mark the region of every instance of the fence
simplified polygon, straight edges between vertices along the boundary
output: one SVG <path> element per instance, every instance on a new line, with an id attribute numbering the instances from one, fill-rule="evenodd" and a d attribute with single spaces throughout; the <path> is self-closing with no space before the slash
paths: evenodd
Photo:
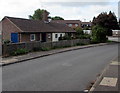
<path id="1" fill-rule="evenodd" d="M 90 43 L 90 40 L 88 39 L 76 39 L 74 40 L 66 40 L 55 42 L 46 42 L 42 43 L 38 41 L 36 42 L 29 42 L 23 43 L 9 44 L 3 44 L 2 47 L 2 56 L 10 56 L 10 54 L 18 49 L 20 49 L 24 48 L 30 51 L 33 51 L 34 48 L 53 48 L 62 47 L 73 46 L 81 43 L 86 44 Z"/>

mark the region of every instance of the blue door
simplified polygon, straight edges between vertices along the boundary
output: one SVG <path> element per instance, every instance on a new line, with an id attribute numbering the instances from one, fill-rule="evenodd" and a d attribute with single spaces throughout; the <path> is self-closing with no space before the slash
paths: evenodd
<path id="1" fill-rule="evenodd" d="M 19 42 L 18 39 L 18 33 L 11 33 L 11 39 L 12 43 L 18 43 Z"/>

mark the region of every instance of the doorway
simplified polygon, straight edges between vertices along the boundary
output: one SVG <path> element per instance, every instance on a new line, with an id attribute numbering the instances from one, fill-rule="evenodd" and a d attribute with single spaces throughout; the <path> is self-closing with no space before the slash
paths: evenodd
<path id="1" fill-rule="evenodd" d="M 46 33 L 42 33 L 42 42 L 46 42 Z"/>

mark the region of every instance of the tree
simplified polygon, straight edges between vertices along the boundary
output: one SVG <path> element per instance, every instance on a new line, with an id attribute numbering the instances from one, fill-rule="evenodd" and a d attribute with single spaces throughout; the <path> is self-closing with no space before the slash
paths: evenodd
<path id="1" fill-rule="evenodd" d="M 46 10 L 42 9 L 38 9 L 36 10 L 35 10 L 33 15 L 29 15 L 29 19 L 40 20 L 44 19 L 43 18 L 43 15 L 44 11 L 48 12 L 48 14 L 50 13 Z"/>
<path id="2" fill-rule="evenodd" d="M 92 32 L 92 42 L 96 43 L 105 42 L 106 42 L 107 38 L 106 37 L 106 28 L 103 28 L 103 27 L 99 25 L 95 25 L 94 27 L 93 25 Z"/>
<path id="3" fill-rule="evenodd" d="M 118 26 L 117 18 L 113 12 L 112 14 L 111 10 L 108 15 L 107 12 L 104 12 L 100 14 L 96 17 L 93 18 L 93 23 L 92 21 L 93 26 L 98 25 L 102 26 L 102 27 L 107 29 L 107 35 L 110 36 L 112 35 L 112 30 L 119 29 L 119 24 Z"/>
<path id="4" fill-rule="evenodd" d="M 53 17 L 51 17 L 53 21 L 54 20 L 65 20 L 61 17 L 57 16 Z"/>

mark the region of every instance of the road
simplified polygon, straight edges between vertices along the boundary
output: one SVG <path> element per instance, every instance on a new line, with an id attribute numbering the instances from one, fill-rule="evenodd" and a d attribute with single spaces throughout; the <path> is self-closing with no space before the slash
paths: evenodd
<path id="1" fill-rule="evenodd" d="M 66 52 L 49 56 L 28 61 L 20 63 L 10 65 L 3 67 L 3 91 L 83 91 L 84 89 L 90 81 L 92 81 L 96 79 L 96 75 L 98 75 L 112 59 L 118 55 L 118 45 L 116 44 L 112 44 L 114 45 L 109 45 L 94 47 L 83 49 Z"/>

